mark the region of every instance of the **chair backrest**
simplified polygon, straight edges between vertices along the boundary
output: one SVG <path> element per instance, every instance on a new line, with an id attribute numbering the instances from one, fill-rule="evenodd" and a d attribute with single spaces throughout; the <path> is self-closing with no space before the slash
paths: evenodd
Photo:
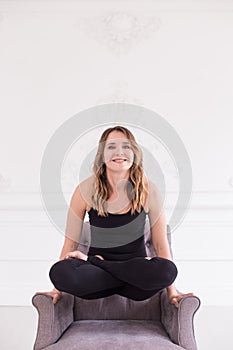
<path id="1" fill-rule="evenodd" d="M 116 294 L 102 298 L 86 300 L 75 296 L 74 303 L 74 320 L 105 320 L 110 319 L 121 320 L 125 320 L 129 319 L 134 320 L 153 320 L 160 321 L 160 292 L 145 300 L 141 301 L 135 301 L 126 297 L 121 296 Z"/>
<path id="2" fill-rule="evenodd" d="M 74 306 L 74 319 L 77 320 L 104 319 L 119 319 L 150 320 L 160 320 L 160 292 L 150 298 L 142 301 L 135 301 L 125 297 L 116 294 L 114 295 L 102 298 L 87 300 L 77 297 L 75 297 Z M 86 254 L 88 253 L 91 240 L 90 227 L 90 222 L 84 222 L 82 231 L 81 240 L 78 246 L 79 250 Z M 145 244 L 147 255 L 151 257 L 156 256 L 156 254 L 152 243 L 150 226 L 148 218 L 146 219 L 144 232 L 145 240 Z M 172 255 L 171 244 L 171 234 L 169 225 L 167 225 L 167 234 L 171 252 Z"/>

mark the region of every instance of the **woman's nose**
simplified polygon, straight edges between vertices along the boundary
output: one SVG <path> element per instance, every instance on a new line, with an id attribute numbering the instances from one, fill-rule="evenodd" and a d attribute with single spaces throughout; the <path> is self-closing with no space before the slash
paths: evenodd
<path id="1" fill-rule="evenodd" d="M 117 146 L 116 149 L 116 155 L 123 155 L 123 151 L 121 147 L 122 146 Z"/>

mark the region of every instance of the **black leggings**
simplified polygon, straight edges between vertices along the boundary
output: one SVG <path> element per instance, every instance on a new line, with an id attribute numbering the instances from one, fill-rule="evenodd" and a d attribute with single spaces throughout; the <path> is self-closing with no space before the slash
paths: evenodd
<path id="1" fill-rule="evenodd" d="M 84 299 L 95 299 L 117 294 L 135 300 L 145 300 L 173 283 L 177 275 L 177 269 L 175 264 L 170 260 L 159 257 L 154 257 L 149 260 L 142 257 L 136 257 L 122 261 L 118 261 L 102 260 L 94 256 L 89 256 L 87 261 L 75 258 L 70 258 L 56 262 L 51 268 L 49 274 L 51 281 L 57 289 L 74 295 Z"/>

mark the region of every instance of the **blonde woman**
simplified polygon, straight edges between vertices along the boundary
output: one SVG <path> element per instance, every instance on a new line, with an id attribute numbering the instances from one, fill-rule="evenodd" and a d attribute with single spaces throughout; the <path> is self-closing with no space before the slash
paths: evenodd
<path id="1" fill-rule="evenodd" d="M 50 278 L 55 288 L 50 292 L 44 293 L 52 296 L 54 304 L 60 299 L 63 291 L 85 299 L 94 299 L 117 294 L 136 300 L 144 300 L 152 296 L 161 290 L 167 288 L 167 294 L 171 303 L 178 307 L 180 299 L 194 293 L 181 294 L 177 293 L 174 283 L 177 275 L 177 269 L 172 259 L 167 238 L 165 217 L 158 190 L 152 182 L 146 179 L 142 164 L 142 153 L 131 131 L 120 125 L 106 129 L 101 136 L 93 168 L 93 175 L 79 184 L 73 193 L 67 218 L 66 234 L 59 261 L 52 266 L 49 273 Z M 77 248 L 86 211 L 89 217 L 91 232 L 91 244 L 87 256 Z M 144 227 L 147 214 L 149 218 L 153 244 L 157 257 L 147 257 L 144 242 Z"/>

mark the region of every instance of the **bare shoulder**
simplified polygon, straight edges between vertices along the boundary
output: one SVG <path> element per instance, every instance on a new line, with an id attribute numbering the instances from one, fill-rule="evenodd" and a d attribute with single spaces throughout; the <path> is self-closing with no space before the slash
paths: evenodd
<path id="1" fill-rule="evenodd" d="M 82 201 L 85 203 L 86 211 L 89 211 L 92 206 L 92 197 L 94 189 L 95 177 L 94 175 L 91 176 L 81 182 L 80 183 L 76 188 L 82 198 Z"/>
<path id="2" fill-rule="evenodd" d="M 144 183 L 145 187 L 148 192 L 148 197 L 150 198 L 152 196 L 157 195 L 155 194 L 159 195 L 159 191 L 156 185 L 149 179 L 145 177 L 144 179 Z"/>
<path id="3" fill-rule="evenodd" d="M 148 191 L 147 200 L 147 204 L 148 212 L 151 212 L 149 211 L 154 210 L 162 207 L 162 200 L 160 192 L 158 188 L 155 184 L 155 183 L 148 179 L 146 187 Z"/>
<path id="4" fill-rule="evenodd" d="M 149 194 L 153 195 L 157 195 L 155 194 L 159 195 L 159 191 L 157 185 L 156 187 L 155 183 L 150 180 L 148 180 L 148 188 Z"/>

